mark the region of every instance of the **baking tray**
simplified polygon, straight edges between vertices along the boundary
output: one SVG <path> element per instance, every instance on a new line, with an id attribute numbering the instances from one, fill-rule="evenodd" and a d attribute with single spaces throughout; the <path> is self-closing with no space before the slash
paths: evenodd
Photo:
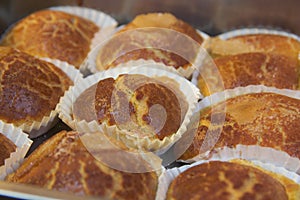
<path id="1" fill-rule="evenodd" d="M 171 12 L 177 17 L 191 24 L 196 28 L 213 36 L 233 29 L 249 27 L 262 27 L 282 30 L 300 35 L 300 14 L 299 10 L 300 6 L 300 1 L 294 0 L 288 0 L 284 1 L 280 0 L 193 0 L 186 1 L 176 0 L 168 0 L 164 1 L 156 0 L 115 0 L 111 1 L 103 0 L 60 0 L 44 1 L 28 0 L 24 1 L 20 0 L 0 0 L 0 34 L 4 32 L 9 26 L 18 20 L 35 11 L 52 6 L 69 5 L 74 5 L 88 7 L 100 10 L 112 16 L 121 24 L 127 23 L 137 15 L 142 13 L 155 12 Z M 23 199 L 83 199 L 80 197 L 55 191 L 51 191 L 31 186 L 6 183 L 0 180 L 0 198 Z M 27 155 L 34 151 L 39 145 L 61 130 L 72 130 L 60 120 L 55 126 L 43 135 L 37 138 L 33 139 L 33 143 Z M 173 167 L 182 164 L 172 163 L 167 167 Z"/>

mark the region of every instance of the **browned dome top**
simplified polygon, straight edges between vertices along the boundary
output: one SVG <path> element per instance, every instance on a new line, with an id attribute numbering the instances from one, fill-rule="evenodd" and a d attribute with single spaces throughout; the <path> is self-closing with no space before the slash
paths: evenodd
<path id="1" fill-rule="evenodd" d="M 225 89 L 231 89 L 237 87 L 242 87 L 250 85 L 264 85 L 278 88 L 295 89 L 293 90 L 299 89 L 299 76 L 300 68 L 296 59 L 296 61 L 284 55 L 276 54 L 272 54 L 256 52 L 257 53 L 245 53 L 233 55 L 229 55 L 215 58 L 213 63 L 211 63 L 204 65 L 198 78 L 198 85 L 205 96 L 207 96 L 212 93 L 221 91 Z M 220 75 L 220 80 L 217 80 L 216 69 Z"/>
<path id="2" fill-rule="evenodd" d="M 258 199 L 287 200 L 288 198 L 285 187 L 281 183 L 271 176 L 253 167 L 227 162 L 211 161 L 211 162 L 202 164 L 192 167 L 185 171 L 175 178 L 169 187 L 167 199 L 169 200 L 182 199 L 217 200 L 221 199 L 224 200 L 234 199 L 238 200 L 253 199 Z"/>
<path id="3" fill-rule="evenodd" d="M 238 54 L 240 53 L 257 52 L 272 53 L 284 55 L 298 61 L 298 57 L 300 50 L 300 42 L 295 39 L 291 37 L 281 35 L 271 34 L 247 34 L 233 37 L 226 40 L 222 40 L 218 38 L 212 38 L 209 48 L 212 54 L 219 56 Z"/>
<path id="4" fill-rule="evenodd" d="M 94 23 L 86 19 L 70 14 L 59 11 L 49 10 L 44 10 L 35 12 L 24 18 L 14 25 L 5 36 L 1 44 L 2 45 L 14 47 L 33 55 L 40 57 L 46 57 L 54 59 L 57 59 L 68 62 L 78 68 L 84 60 L 90 50 L 91 41 L 95 33 L 100 29 Z"/>
<path id="5" fill-rule="evenodd" d="M 182 120 L 181 100 L 170 87 L 156 80 L 143 75 L 133 74 L 128 74 L 124 75 L 121 75 L 114 80 L 113 78 L 108 78 L 100 81 L 83 92 L 76 100 L 74 104 L 74 117 L 79 119 L 89 121 L 96 120 L 100 123 L 106 123 L 109 125 L 116 125 L 121 129 L 127 130 L 140 137 L 146 137 L 163 139 L 164 137 L 169 136 L 177 132 L 181 124 Z M 159 109 L 158 105 L 165 109 L 165 112 Z M 165 119 L 164 125 L 159 123 Z"/>
<path id="6" fill-rule="evenodd" d="M 192 143 L 187 150 L 181 157 L 183 159 L 189 159 L 210 149 L 202 148 L 201 153 L 200 151 L 201 146 L 204 147 L 215 139 L 217 141 L 213 148 L 228 147 L 234 147 L 239 144 L 246 145 L 259 145 L 265 147 L 271 147 L 286 152 L 293 157 L 300 158 L 299 143 L 300 145 L 300 126 L 299 122 L 300 104 L 300 100 L 273 93 L 259 93 L 255 94 L 251 94 L 243 95 L 228 99 L 225 104 L 222 102 L 212 107 L 203 110 L 200 114 L 199 126 Z M 203 142 L 206 136 L 212 140 L 207 140 L 205 144 Z M 219 133 L 220 133 L 220 137 L 214 138 Z M 220 116 L 224 115 L 225 119 Z"/>
<path id="7" fill-rule="evenodd" d="M 24 123 L 30 124 L 34 121 L 40 121 L 44 116 L 48 116 L 52 110 L 54 110 L 60 98 L 68 88 L 69 86 L 73 84 L 69 77 L 61 70 L 54 65 L 45 61 L 40 60 L 23 52 L 7 47 L 0 47 L 0 79 L 1 83 L 0 94 L 0 119 L 9 123 L 13 123 L 17 126 Z"/>
<path id="8" fill-rule="evenodd" d="M 155 197 L 158 181 L 157 173 L 151 171 L 143 173 L 129 173 L 116 170 L 110 167 L 94 158 L 82 143 L 78 133 L 72 132 L 62 131 L 48 140 L 34 151 L 26 160 L 15 173 L 9 175 L 5 180 L 10 182 L 30 184 L 65 192 L 70 192 L 77 195 L 88 195 L 102 197 L 109 199 L 155 199 Z M 107 151 L 106 154 L 118 164 L 132 162 L 123 157 L 114 157 L 113 152 Z M 131 166 L 134 167 L 134 162 Z"/>

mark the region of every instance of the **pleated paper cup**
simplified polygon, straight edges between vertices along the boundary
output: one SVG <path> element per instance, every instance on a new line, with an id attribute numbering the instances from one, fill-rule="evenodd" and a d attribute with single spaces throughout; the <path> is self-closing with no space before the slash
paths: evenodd
<path id="1" fill-rule="evenodd" d="M 185 165 L 181 167 L 177 168 L 177 167 L 170 169 L 165 170 L 162 174 L 159 179 L 159 184 L 157 193 L 156 200 L 165 200 L 167 196 L 168 189 L 173 180 L 179 175 L 185 171 L 195 166 L 210 162 L 211 161 L 216 161 L 231 162 L 231 159 L 234 163 L 234 160 L 229 158 L 224 158 L 220 159 L 202 160 L 201 160 L 194 163 L 190 165 Z M 292 181 L 296 184 L 300 184 L 300 177 L 297 173 L 291 172 L 281 167 L 278 167 L 274 165 L 267 163 L 263 163 L 259 161 L 252 161 L 248 163 L 251 167 L 256 167 L 263 170 L 263 171 L 268 173 L 273 174 L 279 175 Z M 243 164 L 247 164 L 247 163 L 247 162 Z"/>
<path id="2" fill-rule="evenodd" d="M 53 6 L 55 7 L 51 7 L 48 9 L 55 10 L 65 12 L 71 14 L 76 15 L 83 18 L 87 19 L 93 22 L 99 27 L 102 29 L 113 26 L 114 27 L 118 26 L 117 25 L 117 21 L 114 18 L 107 14 L 101 11 L 90 8 L 85 7 L 73 6 Z"/>
<path id="3" fill-rule="evenodd" d="M 148 151 L 152 151 L 157 154 L 161 154 L 167 150 L 174 142 L 178 140 L 185 131 L 192 115 L 199 97 L 199 93 L 198 89 L 185 79 L 173 73 L 154 67 L 141 67 L 133 69 L 128 67 L 115 68 L 95 74 L 86 78 L 71 88 L 61 100 L 59 106 L 59 117 L 67 124 L 74 129 L 78 130 L 80 132 L 94 132 L 96 131 L 103 132 L 110 137 L 122 142 L 129 148 L 142 149 Z M 176 83 L 178 88 L 173 89 L 175 85 L 171 85 L 171 82 L 166 83 L 167 87 L 172 87 L 173 92 L 177 89 L 184 95 L 187 103 L 187 111 L 177 132 L 160 140 L 157 138 L 140 138 L 131 134 L 123 129 L 118 128 L 116 125 L 110 126 L 105 123 L 100 124 L 95 120 L 88 122 L 84 121 L 75 121 L 73 114 L 73 105 L 76 100 L 86 89 L 102 80 L 111 77 L 116 78 L 121 74 L 139 74 L 158 79 L 160 77 L 166 77 Z M 96 117 L 92 119 L 97 119 Z"/>
<path id="4" fill-rule="evenodd" d="M 258 160 L 267 163 L 271 163 L 277 166 L 282 167 L 294 172 L 300 173 L 300 162 L 299 158 L 290 155 L 284 151 L 275 149 L 268 147 L 264 147 L 256 145 L 245 145 L 239 144 L 234 147 L 228 147 L 226 146 L 212 149 L 197 155 L 195 157 L 185 160 L 177 160 L 186 163 L 190 163 L 201 160 L 205 160 L 216 157 L 222 159 L 228 156 L 234 156 L 232 158 L 238 158 L 248 160 Z M 277 94 L 289 97 L 300 100 L 300 91 L 296 91 L 287 89 L 277 89 L 272 87 L 268 87 L 261 85 L 251 85 L 249 86 L 226 90 L 222 92 L 216 93 L 203 99 L 197 104 L 197 108 L 195 112 L 200 112 L 200 111 L 210 107 L 212 108 L 219 103 L 224 102 L 228 99 L 243 95 L 249 94 L 264 93 L 270 93 Z M 175 145 L 180 145 L 179 143 Z M 177 147 L 180 148 L 180 146 Z"/>
<path id="5" fill-rule="evenodd" d="M 9 158 L 6 159 L 4 165 L 0 166 L 0 180 L 4 180 L 5 177 L 9 174 L 16 170 L 20 165 L 23 162 L 24 158 L 32 143 L 33 142 L 29 139 L 27 134 L 23 132 L 20 128 L 17 128 L 11 124 L 4 123 L 4 122 L 0 120 L 0 133 L 1 133 L 10 140 L 16 145 L 16 151 L 15 151 L 11 153 Z"/>
<path id="6" fill-rule="evenodd" d="M 25 123 L 19 126 L 18 127 L 22 129 L 24 132 L 28 133 L 30 138 L 35 138 L 45 133 L 53 127 L 58 121 L 58 117 L 57 116 L 58 114 L 57 105 L 56 108 L 50 112 L 49 116 L 45 116 L 40 120 L 42 121 L 35 121 L 27 123 Z M 63 71 L 73 82 L 73 84 L 82 79 L 82 74 L 73 66 L 65 62 L 58 60 L 51 59 L 47 58 L 42 58 L 42 60 L 49 62 L 53 64 Z"/>
<path id="7" fill-rule="evenodd" d="M 115 67 L 127 66 L 132 64 L 133 63 L 137 62 L 139 63 L 144 62 L 141 64 L 148 64 L 153 62 L 158 63 L 160 63 L 170 69 L 167 70 L 173 71 L 184 77 L 189 78 L 190 78 L 192 74 L 196 68 L 195 65 L 199 63 L 201 63 L 201 58 L 202 60 L 203 56 L 198 54 L 203 54 L 202 48 L 204 48 L 204 46 L 209 37 L 209 35 L 199 30 L 197 30 L 198 34 L 203 38 L 203 42 L 202 45 L 198 44 L 199 46 L 198 53 L 195 59 L 191 61 L 193 63 L 189 65 L 191 66 L 185 67 L 181 66 L 177 68 L 177 69 L 170 65 L 171 66 L 166 66 L 164 63 L 156 61 L 150 58 L 146 60 L 144 59 L 132 60 L 119 64 Z M 104 48 L 103 46 L 105 42 L 107 42 L 115 36 L 117 32 L 123 28 L 125 26 L 121 26 L 114 30 L 114 34 L 110 34 L 113 32 L 110 32 L 106 34 L 102 34 L 102 36 L 96 36 L 101 39 L 95 39 L 92 44 L 93 48 L 93 49 L 88 56 L 88 57 L 84 65 L 84 67 L 88 69 L 90 72 L 95 73 L 105 70 L 104 66 L 99 66 L 97 63 L 98 55 L 100 51 Z M 190 39 L 189 42 L 195 43 L 197 42 Z M 103 43 L 101 45 L 101 41 L 106 41 Z M 189 48 L 187 44 L 187 47 L 182 47 L 185 48 Z M 179 53 L 177 52 L 172 52 L 177 54 Z M 119 46 L 122 46 L 121 42 Z M 127 34 L 124 31 L 123 33 Z"/>

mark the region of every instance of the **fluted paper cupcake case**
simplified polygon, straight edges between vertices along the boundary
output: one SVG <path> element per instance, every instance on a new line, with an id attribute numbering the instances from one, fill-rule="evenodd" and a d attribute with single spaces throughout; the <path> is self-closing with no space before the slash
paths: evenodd
<path id="1" fill-rule="evenodd" d="M 105 40 L 109 40 L 110 37 L 113 36 L 112 32 L 106 31 L 110 33 L 105 34 L 101 34 L 94 38 L 101 38 L 99 39 L 94 39 L 92 45 L 93 49 L 89 54 L 85 63 L 84 64 L 83 68 L 87 68 L 90 72 L 95 73 L 105 70 L 99 67 L 97 67 L 97 59 L 98 53 L 102 47 L 100 44 Z M 171 66 L 167 66 L 163 63 L 161 62 L 157 62 L 151 59 L 148 60 L 140 59 L 136 61 L 131 60 L 125 63 L 121 63 L 115 67 L 125 66 L 129 66 L 133 63 L 131 62 L 136 62 L 140 63 L 142 62 L 147 63 L 145 64 L 154 62 L 156 63 L 160 63 L 166 67 L 164 68 L 171 68 L 167 70 L 176 72 L 180 75 L 187 78 L 190 78 L 193 72 L 196 68 L 194 66 L 190 66 L 186 69 L 185 70 L 182 66 L 177 69 Z M 202 37 L 204 41 L 203 42 L 200 46 L 201 47 L 195 59 L 194 63 L 197 64 L 197 63 L 201 63 L 202 55 L 198 55 L 204 53 L 201 50 L 208 39 L 209 35 L 199 30 L 197 30 L 198 34 Z M 125 26 L 121 26 L 114 30 L 114 34 L 115 33 L 119 30 L 120 30 Z"/>
<path id="2" fill-rule="evenodd" d="M 277 166 L 286 168 L 291 171 L 296 172 L 300 174 L 300 161 L 297 157 L 292 157 L 285 152 L 268 147 L 263 147 L 256 145 L 238 145 L 234 148 L 227 147 L 217 148 L 198 155 L 190 159 L 186 160 L 177 160 L 186 163 L 190 163 L 204 159 L 209 159 L 214 157 L 223 158 L 232 155 L 232 158 L 239 158 L 247 160 L 258 160 L 262 162 L 271 163 Z M 300 91 L 291 90 L 287 89 L 279 89 L 272 87 L 268 87 L 261 85 L 252 85 L 245 87 L 240 87 L 233 89 L 229 89 L 222 92 L 216 93 L 210 96 L 206 97 L 197 104 L 196 113 L 208 107 L 215 105 L 228 99 L 236 97 L 241 95 L 259 93 L 273 93 L 282 95 L 297 99 L 300 99 Z"/>
<path id="3" fill-rule="evenodd" d="M 91 8 L 75 6 L 53 6 L 55 7 L 51 7 L 48 9 L 55 10 L 66 12 L 70 14 L 76 15 L 83 18 L 88 19 L 93 22 L 99 27 L 102 28 L 106 28 L 112 26 L 117 26 L 117 22 L 114 18 L 107 14 L 98 10 L 93 9 Z"/>
<path id="4" fill-rule="evenodd" d="M 16 146 L 16 151 L 11 153 L 9 158 L 5 159 L 5 162 L 3 166 L 0 166 L 0 180 L 2 180 L 10 173 L 11 173 L 17 169 L 23 161 L 26 154 L 30 147 L 32 143 L 32 142 L 28 137 L 28 135 L 23 132 L 20 128 L 17 128 L 11 124 L 4 123 L 4 122 L 0 120 L 0 133 L 1 133 L 13 142 Z"/>
<path id="5" fill-rule="evenodd" d="M 19 126 L 18 127 L 22 129 L 24 132 L 28 133 L 30 138 L 35 138 L 45 133 L 46 132 L 55 125 L 58 121 L 57 114 L 58 112 L 56 107 L 48 116 L 44 116 L 41 121 L 34 121 L 31 123 L 25 123 Z M 47 58 L 42 58 L 42 60 L 49 62 L 53 64 L 63 71 L 73 82 L 75 84 L 78 80 L 82 79 L 82 74 L 73 66 L 65 62 L 59 60 L 55 60 Z"/>
<path id="6" fill-rule="evenodd" d="M 181 167 L 177 168 L 177 167 L 170 169 L 165 170 L 162 174 L 159 179 L 158 192 L 157 190 L 156 200 L 165 200 L 167 195 L 168 189 L 171 183 L 178 175 L 191 168 L 198 165 L 210 162 L 211 161 L 221 161 L 226 162 L 234 159 L 236 158 L 231 158 L 228 157 L 224 158 L 220 158 L 222 159 L 216 158 L 208 160 L 201 160 L 194 163 L 190 165 L 185 165 Z M 278 167 L 272 164 L 268 163 L 263 163 L 259 161 L 251 161 L 252 164 L 258 167 L 263 169 L 283 176 L 293 181 L 297 184 L 300 184 L 300 177 L 297 173 L 291 172 L 281 167 Z"/>
<path id="7" fill-rule="evenodd" d="M 161 154 L 167 150 L 172 144 L 180 138 L 185 131 L 192 115 L 199 97 L 199 92 L 197 88 L 184 78 L 170 72 L 156 68 L 147 67 L 143 67 L 132 69 L 133 68 L 120 67 L 97 73 L 88 77 L 70 89 L 61 100 L 59 104 L 59 117 L 72 128 L 82 132 L 97 131 L 104 132 L 118 140 L 123 142 L 128 147 L 133 148 L 142 147 L 146 150 L 156 151 L 155 154 Z M 183 121 L 177 132 L 170 136 L 166 137 L 162 140 L 145 138 L 141 139 L 134 136 L 130 136 L 126 131 L 120 129 L 116 126 L 109 126 L 105 123 L 99 125 L 96 120 L 88 123 L 85 121 L 78 121 L 74 120 L 72 110 L 73 103 L 74 103 L 81 93 L 94 84 L 98 83 L 99 81 L 110 77 L 117 78 L 121 74 L 126 74 L 141 74 L 150 77 L 166 77 L 170 78 L 178 83 L 180 91 L 184 94 L 188 104 L 188 108 Z"/>

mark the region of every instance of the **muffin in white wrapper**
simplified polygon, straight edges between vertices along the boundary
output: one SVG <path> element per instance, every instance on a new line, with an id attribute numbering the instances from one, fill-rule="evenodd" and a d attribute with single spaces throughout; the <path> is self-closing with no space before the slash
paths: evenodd
<path id="1" fill-rule="evenodd" d="M 132 22 L 126 25 L 119 27 L 111 37 L 102 43 L 94 41 L 94 48 L 88 56 L 88 60 L 85 64 L 90 71 L 94 73 L 112 68 L 117 67 L 133 60 L 151 60 L 159 63 L 163 63 L 167 66 L 179 72 L 180 75 L 189 79 L 196 68 L 196 64 L 200 62 L 198 54 L 203 53 L 201 49 L 209 36 L 205 33 L 195 29 L 171 15 L 166 13 L 150 13 L 152 14 L 141 15 L 137 16 Z M 157 24 L 152 18 L 171 18 L 165 23 Z M 184 26 L 188 26 L 189 30 L 186 32 L 182 31 Z M 109 56 L 106 52 L 110 52 Z M 183 45 L 187 48 L 182 48 Z"/>
<path id="2" fill-rule="evenodd" d="M 199 93 L 198 89 L 185 79 L 175 74 L 158 68 L 154 65 L 153 67 L 145 67 L 133 68 L 121 67 L 97 73 L 82 80 L 69 90 L 61 100 L 59 104 L 59 116 L 66 124 L 80 132 L 94 132 L 98 130 L 105 133 L 107 135 L 114 138 L 123 143 L 128 147 L 143 150 L 155 152 L 157 154 L 161 154 L 167 150 L 172 144 L 180 138 L 190 120 L 199 97 Z M 94 105 L 93 105 L 96 92 L 90 89 L 92 85 L 96 86 L 99 82 L 104 80 L 106 81 L 110 78 L 116 79 L 122 74 L 126 75 L 121 76 L 120 80 L 124 77 L 125 82 L 126 84 L 126 77 L 131 77 L 137 75 L 137 77 L 142 76 L 147 79 L 136 79 L 137 83 L 138 87 L 134 88 L 133 92 L 137 91 L 141 88 L 153 81 L 159 85 L 159 88 L 162 85 L 167 88 L 167 91 L 171 92 L 180 108 L 176 108 L 179 113 L 179 119 L 180 123 L 178 127 L 177 131 L 168 136 L 158 139 L 159 135 L 155 136 L 151 135 L 147 135 L 149 130 L 142 125 L 134 126 L 138 123 L 129 120 L 130 126 L 134 131 L 129 131 L 128 127 L 124 128 L 119 120 L 128 119 L 127 117 L 128 111 L 120 112 L 117 110 L 112 110 L 109 116 L 114 115 L 110 120 L 115 120 L 115 125 L 109 125 L 109 121 L 98 122 L 97 116 Z M 160 125 L 156 127 L 159 131 L 165 128 L 165 123 L 168 123 L 168 118 L 163 118 L 171 115 L 171 114 L 166 113 L 165 107 L 160 110 L 156 110 L 162 105 L 152 105 L 148 114 L 151 113 L 151 109 L 156 112 L 162 112 L 168 115 L 160 115 L 162 118 L 156 122 L 154 117 L 149 124 L 157 122 Z M 79 103 L 75 103 L 82 93 L 87 91 L 88 87 L 92 93 L 92 99 L 86 97 L 86 101 L 83 97 L 80 98 L 84 100 L 81 107 Z M 90 111 L 86 118 L 78 116 L 83 114 L 85 104 L 90 105 L 91 113 Z M 111 105 L 114 105 L 114 98 L 113 95 L 110 101 Z M 134 132 L 141 128 L 145 131 L 139 132 Z M 132 102 L 124 102 L 128 104 L 123 107 L 128 106 Z M 141 132 L 146 135 L 140 137 Z M 121 81 L 119 87 L 123 87 Z M 128 91 L 124 85 L 125 89 L 123 91 Z M 115 103 L 122 102 L 117 100 Z M 135 113 L 143 113 L 139 111 Z M 74 105 L 76 106 L 74 111 Z"/>
<path id="3" fill-rule="evenodd" d="M 57 105 L 55 109 L 51 111 L 50 115 L 46 116 L 45 115 L 41 121 L 35 121 L 31 124 L 24 124 L 20 126 L 19 127 L 24 131 L 28 133 L 29 133 L 30 138 L 35 138 L 45 133 L 49 130 L 55 125 L 57 124 L 58 120 L 58 110 Z M 46 58 L 41 59 L 44 60 L 53 64 L 63 71 L 73 82 L 73 84 L 76 84 L 76 82 L 81 80 L 83 76 L 75 67 L 65 62 L 58 60 L 57 60 Z"/>
<path id="4" fill-rule="evenodd" d="M 191 138 L 188 140 L 179 140 L 174 147 L 174 152 L 185 152 L 178 160 L 189 163 L 202 159 L 210 159 L 211 157 L 218 156 L 222 158 L 233 154 L 235 158 L 240 158 L 248 160 L 258 160 L 276 165 L 287 169 L 299 173 L 300 161 L 297 152 L 297 147 L 299 144 L 299 131 L 300 127 L 296 124 L 299 117 L 297 111 L 300 100 L 300 92 L 291 90 L 273 88 L 261 86 L 254 86 L 242 87 L 224 91 L 205 98 L 197 104 L 197 111 L 200 115 L 186 133 L 194 129 L 193 135 L 184 138 Z"/>
<path id="5" fill-rule="evenodd" d="M 105 36 L 113 32 L 118 22 L 110 16 L 100 11 L 89 8 L 74 6 L 56 6 L 34 12 L 23 18 L 9 27 L 1 37 L 1 46 L 10 46 L 40 58 L 49 57 L 47 58 L 56 59 L 67 62 L 79 69 L 83 63 L 92 47 L 92 41 L 99 35 Z M 82 73 L 85 73 L 84 68 Z"/>
<path id="6" fill-rule="evenodd" d="M 1 76 L 2 80 L 1 86 L 2 90 L 1 95 L 1 120 L 7 123 L 11 123 L 15 126 L 21 128 L 24 132 L 28 133 L 30 138 L 34 138 L 39 136 L 49 130 L 58 120 L 57 115 L 56 107 L 60 99 L 72 84 L 73 86 L 76 80 L 82 78 L 82 74 L 71 65 L 64 62 L 46 59 L 43 60 L 9 47 L 1 47 L 1 61 L 3 68 Z"/>
<path id="7" fill-rule="evenodd" d="M 17 169 L 23 161 L 26 154 L 30 147 L 32 143 L 33 142 L 29 139 L 27 134 L 25 133 L 19 128 L 14 127 L 12 124 L 7 124 L 0 120 L 0 133 L 10 140 L 10 141 L 14 143 L 15 147 L 15 151 L 11 152 L 9 158 L 5 159 L 4 164 L 5 165 L 0 166 L 0 180 L 2 180 L 10 173 L 11 173 Z M 3 148 L 3 146 L 0 147 Z"/>
<path id="8" fill-rule="evenodd" d="M 269 163 L 263 163 L 259 161 L 248 161 L 226 157 L 221 159 L 200 160 L 190 165 L 185 165 L 181 167 L 177 168 L 168 169 L 160 176 L 158 190 L 156 200 L 162 200 L 167 199 L 167 195 L 169 188 L 171 184 L 179 175 L 192 168 L 199 165 L 206 164 L 213 161 L 228 162 L 232 164 L 240 165 L 257 169 L 261 172 L 267 176 L 270 176 L 280 182 L 284 187 L 288 197 L 288 199 L 295 199 L 299 198 L 300 192 L 300 176 L 295 173 Z M 236 174 L 236 178 L 240 179 L 236 183 L 233 177 L 226 174 L 220 170 L 216 170 L 214 174 L 220 174 L 220 177 L 222 177 L 222 173 L 224 174 L 223 178 L 219 178 L 224 181 L 225 185 L 223 183 L 222 187 L 214 188 L 214 194 L 209 195 L 211 197 L 218 194 L 218 190 L 222 190 L 228 186 L 227 183 L 231 183 L 237 186 L 232 188 L 232 190 L 226 191 L 235 194 L 247 192 L 241 188 L 244 187 L 239 187 L 244 181 L 242 177 L 245 177 L 244 174 Z M 202 169 L 202 174 L 199 174 L 199 176 L 203 175 L 204 178 L 206 174 Z M 198 194 L 200 199 L 205 199 L 205 196 L 201 196 L 201 194 Z M 247 182 L 247 186 L 251 187 L 251 183 Z M 187 174 L 186 178 L 193 177 L 192 173 L 189 177 Z M 209 185 L 207 182 L 207 190 L 210 190 Z M 256 192 L 260 193 L 264 190 L 262 189 Z M 205 179 L 209 182 L 209 176 Z M 219 193 L 219 199 L 223 196 Z M 249 194 L 251 193 L 251 190 L 248 190 Z M 211 184 L 219 184 L 215 182 Z M 225 193 L 223 197 L 227 195 Z M 231 173 L 236 173 L 235 171 Z M 189 184 L 188 182 L 184 184 Z M 254 177 L 252 176 L 250 179 Z M 193 188 L 195 187 L 189 186 Z"/>
<path id="9" fill-rule="evenodd" d="M 298 60 L 291 59 L 283 55 L 255 52 L 250 53 L 244 53 L 235 55 L 221 56 L 213 59 L 209 58 L 204 59 L 203 65 L 200 66 L 199 69 L 194 71 L 192 78 L 192 83 L 196 85 L 204 96 L 208 96 L 217 92 L 223 91 L 226 89 L 232 89 L 238 87 L 245 87 L 249 85 L 264 85 L 270 87 L 275 87 L 281 89 L 299 90 L 299 79 L 298 75 L 299 67 Z"/>
<path id="10" fill-rule="evenodd" d="M 209 39 L 206 44 L 207 50 L 213 58 L 214 66 L 212 63 L 204 64 L 200 70 L 195 71 L 192 77 L 192 82 L 199 87 L 201 92 L 205 97 L 217 92 L 223 91 L 225 89 L 231 89 L 237 87 L 245 87 L 249 85 L 265 85 L 269 87 L 274 87 L 282 89 L 291 89 L 295 90 L 299 89 L 299 78 L 297 74 L 299 73 L 300 37 L 290 33 L 266 29 L 240 29 L 228 32 Z M 222 79 L 216 80 L 215 74 L 219 73 Z"/>

